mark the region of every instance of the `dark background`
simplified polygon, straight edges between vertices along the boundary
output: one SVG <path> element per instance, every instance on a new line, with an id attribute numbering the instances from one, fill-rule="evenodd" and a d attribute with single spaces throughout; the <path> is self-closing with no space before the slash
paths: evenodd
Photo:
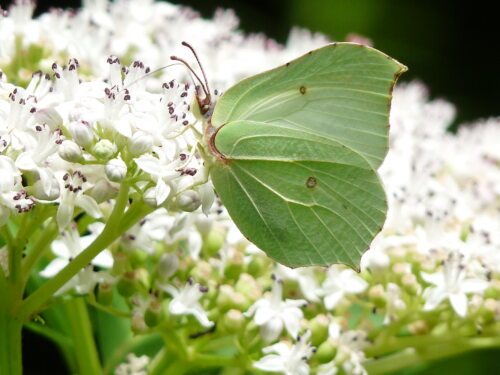
<path id="1" fill-rule="evenodd" d="M 284 42 L 291 27 L 295 25 L 321 32 L 338 41 L 343 40 L 348 33 L 353 32 L 372 38 L 375 47 L 387 53 L 409 67 L 409 71 L 404 75 L 403 80 L 419 79 L 429 86 L 432 97 L 442 97 L 454 103 L 459 111 L 456 123 L 467 122 L 479 118 L 500 115 L 499 99 L 500 81 L 500 33 L 498 29 L 500 17 L 494 6 L 486 1 L 463 2 L 455 1 L 403 0 L 233 0 L 173 0 L 172 2 L 191 6 L 209 18 L 217 7 L 234 8 L 241 21 L 241 28 L 247 32 L 262 32 L 280 42 Z M 64 374 L 62 359 L 57 359 L 57 351 L 49 343 L 34 335 L 28 333 L 25 337 L 25 374 Z M 431 374 L 445 372 L 452 366 L 454 374 L 494 374 L 498 352 L 476 352 L 459 359 L 455 358 L 438 363 L 432 368 L 417 369 L 404 374 Z M 37 14 L 51 7 L 79 7 L 80 1 L 38 1 Z M 0 0 L 2 7 L 6 8 L 10 1 Z"/>

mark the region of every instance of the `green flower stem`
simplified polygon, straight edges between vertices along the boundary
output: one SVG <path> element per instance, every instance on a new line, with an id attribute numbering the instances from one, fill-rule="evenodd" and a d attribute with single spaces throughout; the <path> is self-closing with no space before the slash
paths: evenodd
<path id="1" fill-rule="evenodd" d="M 22 375 L 21 344 L 22 323 L 11 314 L 9 306 L 10 298 L 5 298 L 9 296 L 1 295 L 0 302 L 0 375 Z"/>
<path id="2" fill-rule="evenodd" d="M 48 248 L 57 235 L 58 233 L 58 228 L 57 224 L 55 220 L 51 220 L 49 224 L 45 227 L 41 227 L 42 231 L 38 233 L 37 239 L 36 237 L 33 243 L 29 244 L 30 250 L 25 258 L 22 263 L 23 287 L 27 284 L 26 283 L 30 276 L 32 268 Z"/>
<path id="3" fill-rule="evenodd" d="M 21 222 L 19 226 L 14 240 L 11 247 L 9 245 L 9 282 L 12 287 L 12 291 L 14 294 L 12 302 L 16 303 L 22 299 L 22 260 L 23 252 L 27 244 L 29 237 L 29 230 L 33 220 L 31 215 L 25 213 L 21 215 Z"/>
<path id="4" fill-rule="evenodd" d="M 122 183 L 119 194 L 117 198 L 115 206 L 102 233 L 83 251 L 55 276 L 44 284 L 32 294 L 24 300 L 19 309 L 18 314 L 22 321 L 26 321 L 51 299 L 55 292 L 59 289 L 82 269 L 91 262 L 91 260 L 118 238 L 122 234 L 153 210 L 142 202 L 140 202 L 131 206 L 125 214 L 122 214 L 128 202 L 129 185 L 126 183 Z"/>
<path id="5" fill-rule="evenodd" d="M 93 375 L 102 373 L 98 353 L 93 335 L 92 328 L 87 308 L 83 298 L 73 298 L 64 304 L 65 315 L 69 323 L 74 349 L 74 354 L 76 358 L 79 372 L 80 375 Z"/>
<path id="6" fill-rule="evenodd" d="M 482 337 L 466 338 L 448 337 L 444 340 L 441 340 L 436 337 L 432 337 L 432 341 L 428 336 L 424 336 L 425 340 L 418 340 L 418 337 L 414 338 L 415 343 L 414 347 L 407 347 L 411 343 L 407 340 L 401 347 L 402 350 L 394 354 L 365 362 L 364 367 L 370 375 L 385 374 L 406 368 L 412 367 L 425 362 L 443 358 L 460 354 L 467 351 L 497 347 L 500 347 L 500 337 Z"/>
<path id="7" fill-rule="evenodd" d="M 16 310 L 22 297 L 22 287 L 20 282 L 22 278 L 21 267 L 22 253 L 26 238 L 26 232 L 28 216 L 23 216 L 20 226 L 16 234 L 16 238 L 13 237 L 8 224 L 1 228 L 1 233 L 7 245 L 8 257 L 8 272 L 6 275 L 2 270 L 0 284 L 0 375 L 22 375 L 22 320 L 16 315 Z M 10 226 L 15 228 L 15 224 Z"/>
<path id="8" fill-rule="evenodd" d="M 167 374 L 166 370 L 178 360 L 170 353 L 170 349 L 167 353 L 167 349 L 164 347 L 157 353 L 150 363 L 148 367 L 148 375 L 160 375 Z"/>
<path id="9" fill-rule="evenodd" d="M 97 302 L 94 294 L 89 294 L 86 299 L 86 302 L 91 306 L 101 311 L 109 314 L 116 317 L 120 317 L 128 319 L 130 319 L 132 314 L 128 311 L 123 311 L 116 308 L 112 306 L 105 306 Z"/>

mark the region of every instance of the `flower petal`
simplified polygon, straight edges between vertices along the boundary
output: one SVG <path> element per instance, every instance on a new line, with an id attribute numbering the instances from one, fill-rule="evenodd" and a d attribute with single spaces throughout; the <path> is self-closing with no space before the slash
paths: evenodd
<path id="1" fill-rule="evenodd" d="M 456 313 L 461 317 L 465 317 L 467 313 L 467 309 L 468 301 L 466 296 L 465 293 L 453 293 L 449 295 L 449 299 L 452 306 Z"/>
<path id="2" fill-rule="evenodd" d="M 159 206 L 165 202 L 169 195 L 171 190 L 170 186 L 169 186 L 164 182 L 162 178 L 159 178 L 155 189 L 156 204 Z"/>
<path id="3" fill-rule="evenodd" d="M 285 371 L 285 365 L 284 360 L 281 356 L 273 354 L 269 354 L 262 358 L 258 361 L 254 363 L 254 367 L 261 370 L 265 371 L 274 372 L 281 372 Z"/>
<path id="4" fill-rule="evenodd" d="M 81 208 L 87 213 L 94 218 L 98 218 L 102 217 L 102 214 L 97 203 L 93 198 L 89 196 L 84 194 L 81 194 L 77 196 L 75 200 L 75 204 Z"/>
<path id="5" fill-rule="evenodd" d="M 66 259 L 57 258 L 53 260 L 41 271 L 39 273 L 41 276 L 46 278 L 50 278 L 54 276 L 60 272 L 69 262 L 69 261 L 70 260 Z"/>

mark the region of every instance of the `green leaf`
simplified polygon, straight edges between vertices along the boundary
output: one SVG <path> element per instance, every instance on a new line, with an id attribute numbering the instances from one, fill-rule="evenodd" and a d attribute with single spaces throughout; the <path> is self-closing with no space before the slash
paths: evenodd
<path id="1" fill-rule="evenodd" d="M 246 237 L 278 262 L 290 266 L 323 265 L 341 262 L 358 269 L 360 258 L 384 223 L 387 206 L 384 191 L 376 171 L 387 153 L 389 113 L 392 89 L 398 76 L 407 69 L 386 55 L 372 48 L 352 43 L 337 43 L 315 50 L 276 69 L 245 79 L 228 90 L 217 103 L 212 118 L 207 141 L 214 158 L 211 167 L 211 176 L 216 190 L 235 223 Z"/>

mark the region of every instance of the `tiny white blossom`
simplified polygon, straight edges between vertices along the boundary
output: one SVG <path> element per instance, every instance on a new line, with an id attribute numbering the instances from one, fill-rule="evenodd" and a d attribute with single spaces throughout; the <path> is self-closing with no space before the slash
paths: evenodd
<path id="1" fill-rule="evenodd" d="M 284 280 L 292 280 L 297 282 L 300 289 L 303 295 L 308 301 L 313 302 L 318 302 L 320 299 L 320 290 L 319 285 L 317 281 L 317 274 L 318 270 L 311 267 L 305 267 L 297 268 L 293 269 L 282 265 L 277 263 L 276 270 L 276 275 L 280 278 Z"/>
<path id="2" fill-rule="evenodd" d="M 423 309 L 427 311 L 435 309 L 443 300 L 448 299 L 452 307 L 459 316 L 464 317 L 467 315 L 467 305 L 468 303 L 467 294 L 472 293 L 482 293 L 489 286 L 487 281 L 475 278 L 467 278 L 465 265 L 463 262 L 463 255 L 455 252 L 452 252 L 444 263 L 440 271 L 431 274 L 423 272 L 421 274 L 422 278 L 433 286 L 427 288 L 424 292 L 424 297 L 426 301 Z"/>
<path id="3" fill-rule="evenodd" d="M 61 233 L 60 237 L 52 242 L 51 247 L 52 251 L 56 256 L 40 273 L 41 277 L 50 278 L 59 273 L 62 269 L 68 265 L 70 261 L 78 255 L 94 241 L 104 228 L 104 223 L 97 222 L 90 225 L 88 229 L 92 233 L 81 237 L 75 225 L 69 226 L 67 230 Z M 87 267 L 78 274 L 58 291 L 59 294 L 74 287 L 79 294 L 85 294 L 99 281 L 105 276 L 96 274 L 91 267 Z M 113 267 L 113 259 L 109 250 L 104 250 L 91 260 L 91 264 L 97 266 L 107 269 Z"/>
<path id="4" fill-rule="evenodd" d="M 118 365 L 115 371 L 115 375 L 147 375 L 147 367 L 150 361 L 149 357 L 145 355 L 137 356 L 133 353 L 131 353 L 126 356 L 127 361 Z"/>
<path id="5" fill-rule="evenodd" d="M 329 326 L 328 331 L 329 335 L 329 339 L 337 348 L 337 354 L 333 361 L 322 365 L 318 369 L 318 375 L 336 375 L 338 368 L 342 368 L 346 374 L 361 375 L 366 375 L 367 373 L 362 364 L 365 358 L 363 350 L 368 345 L 366 332 L 359 330 L 353 330 L 343 331 L 340 325 L 336 322 L 332 322 Z M 336 362 L 340 359 L 339 363 Z"/>
<path id="6" fill-rule="evenodd" d="M 34 206 L 34 202 L 21 187 L 21 173 L 16 167 L 13 161 L 8 157 L 0 155 L 0 182 L 0 226 L 4 224 L 8 219 L 11 211 L 16 211 L 20 213 L 29 211 Z"/>
<path id="7" fill-rule="evenodd" d="M 81 207 L 85 211 L 91 216 L 95 218 L 101 217 L 102 215 L 98 205 L 94 198 L 83 193 L 89 186 L 85 186 L 87 179 L 85 175 L 79 171 L 75 171 L 72 173 L 65 173 L 60 180 L 61 188 L 61 192 L 58 210 L 57 213 L 57 221 L 60 228 L 64 228 L 72 221 L 75 206 Z"/>
<path id="8" fill-rule="evenodd" d="M 173 298 L 169 304 L 169 312 L 173 315 L 193 315 L 203 327 L 211 327 L 214 323 L 209 320 L 205 311 L 199 302 L 202 296 L 207 292 L 207 288 L 189 279 L 186 285 L 179 289 L 171 285 L 166 285 L 160 286 L 163 290 L 170 294 Z"/>
<path id="9" fill-rule="evenodd" d="M 296 337 L 300 329 L 300 322 L 303 317 L 303 313 L 300 308 L 307 304 L 307 301 L 300 299 L 295 300 L 287 299 L 283 301 L 282 297 L 283 289 L 282 280 L 274 277 L 272 289 L 271 293 L 266 295 L 254 303 L 245 314 L 247 316 L 253 316 L 256 324 L 260 327 L 261 334 L 264 341 L 269 342 L 276 340 L 279 337 L 284 327 L 292 337 Z"/>
<path id="10" fill-rule="evenodd" d="M 368 283 L 360 277 L 351 269 L 343 269 L 342 267 L 334 265 L 328 269 L 327 277 L 322 286 L 322 294 L 324 297 L 324 301 L 325 307 L 329 310 L 333 310 L 346 295 L 357 294 L 362 293 L 368 287 Z"/>
<path id="11" fill-rule="evenodd" d="M 311 345 L 309 341 L 311 334 L 309 330 L 302 336 L 298 336 L 296 344 L 290 345 L 284 341 L 261 349 L 266 355 L 256 362 L 254 362 L 254 367 L 262 371 L 275 372 L 281 373 L 287 375 L 308 375 L 310 371 L 309 365 L 307 361 L 311 357 L 315 350 Z"/>
<path id="12" fill-rule="evenodd" d="M 16 160 L 16 165 L 20 170 L 35 171 L 38 173 L 45 194 L 49 196 L 52 186 L 52 182 L 55 178 L 54 174 L 51 168 L 50 163 L 53 156 L 57 156 L 56 152 L 59 145 L 62 141 L 61 136 L 61 131 L 58 129 L 52 132 L 47 125 L 35 125 L 35 133 L 37 140 L 36 146 L 28 151 L 21 153 Z"/>

